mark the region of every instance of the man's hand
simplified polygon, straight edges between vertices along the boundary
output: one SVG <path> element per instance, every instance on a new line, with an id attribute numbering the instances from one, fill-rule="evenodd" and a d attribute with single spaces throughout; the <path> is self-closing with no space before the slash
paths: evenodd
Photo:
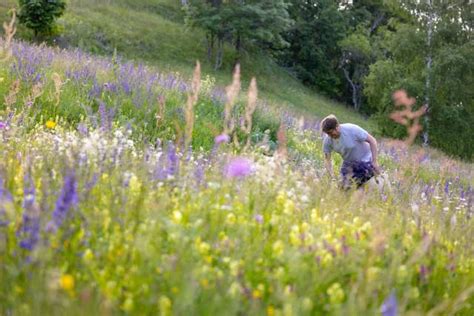
<path id="1" fill-rule="evenodd" d="M 377 162 L 375 161 L 373 161 L 372 164 L 374 168 L 374 172 L 376 176 L 381 174 L 381 170 Z"/>
<path id="2" fill-rule="evenodd" d="M 332 167 L 331 154 L 329 153 L 325 153 L 325 166 L 327 173 L 330 177 L 332 179 L 334 179 L 334 176 Z"/>

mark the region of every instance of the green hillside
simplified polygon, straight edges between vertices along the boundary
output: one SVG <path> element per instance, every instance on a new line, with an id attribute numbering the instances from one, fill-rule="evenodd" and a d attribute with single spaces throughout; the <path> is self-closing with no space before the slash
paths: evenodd
<path id="1" fill-rule="evenodd" d="M 118 54 L 124 58 L 156 66 L 162 71 L 177 72 L 188 77 L 192 72 L 196 60 L 205 60 L 206 56 L 203 33 L 186 27 L 180 5 L 180 1 L 164 0 L 111 1 L 107 0 L 81 0 L 69 2 L 65 15 L 59 20 L 60 36 L 55 43 L 62 47 L 78 47 L 89 52 L 110 56 L 116 48 Z M 306 115 L 324 116 L 333 112 L 343 121 L 352 121 L 376 133 L 376 124 L 366 120 L 357 113 L 346 107 L 325 98 L 304 86 L 283 69 L 277 65 L 268 57 L 254 51 L 246 53 L 241 60 L 243 81 L 243 87 L 247 86 L 250 78 L 256 75 L 261 97 L 269 103 Z M 228 85 L 235 57 L 230 49 L 226 49 L 224 64 L 221 70 L 215 71 L 210 63 L 203 62 L 204 78 L 206 74 L 216 79 L 217 85 Z M 16 1 L 8 0 L 0 4 L 2 21 L 7 19 L 7 9 L 16 6 Z M 20 27 L 18 37 L 31 38 L 32 34 Z"/>

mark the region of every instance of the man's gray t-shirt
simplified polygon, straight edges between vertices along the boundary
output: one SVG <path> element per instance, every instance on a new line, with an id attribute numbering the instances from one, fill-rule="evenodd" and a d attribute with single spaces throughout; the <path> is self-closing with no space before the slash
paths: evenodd
<path id="1" fill-rule="evenodd" d="M 344 161 L 348 162 L 359 161 L 368 162 L 372 160 L 372 155 L 370 145 L 366 142 L 368 134 L 368 132 L 354 124 L 346 123 L 344 124 L 340 124 L 340 137 L 337 139 L 331 139 L 326 133 L 323 142 L 323 153 L 330 153 L 333 151 L 338 152 L 342 157 Z"/>

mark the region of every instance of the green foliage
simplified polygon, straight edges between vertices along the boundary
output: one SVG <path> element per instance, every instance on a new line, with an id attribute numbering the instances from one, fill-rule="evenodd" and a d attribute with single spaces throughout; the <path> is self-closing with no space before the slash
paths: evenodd
<path id="1" fill-rule="evenodd" d="M 474 149 L 472 145 L 472 127 L 474 123 L 474 96 L 472 88 L 474 84 L 474 63 L 472 57 L 474 53 L 474 45 L 470 38 L 472 31 L 466 24 L 464 13 L 470 10 L 469 5 L 465 4 L 457 6 L 434 2 L 431 8 L 423 4 L 407 3 L 413 11 L 420 16 L 420 20 L 400 21 L 392 21 L 388 28 L 384 28 L 381 36 L 377 38 L 378 46 L 384 49 L 387 59 L 380 59 L 370 66 L 370 71 L 365 80 L 365 92 L 371 109 L 376 111 L 381 130 L 387 136 L 400 137 L 404 135 L 403 130 L 388 119 L 388 114 L 394 110 L 390 95 L 397 89 L 404 89 L 416 98 L 419 106 L 428 101 L 430 109 L 425 126 L 431 144 L 450 154 L 469 159 L 473 158 Z M 432 34 L 429 33 L 429 14 L 438 16 L 432 20 Z M 428 66 L 428 59 L 432 59 L 432 66 Z"/>
<path id="2" fill-rule="evenodd" d="M 222 1 L 194 0 L 189 2 L 185 7 L 187 24 L 193 27 L 197 27 L 205 30 L 207 39 L 208 58 L 211 59 L 215 45 L 217 45 L 216 60 L 216 68 L 220 67 L 222 63 L 223 47 L 224 42 L 231 42 L 240 56 L 244 45 L 256 45 L 268 47 L 281 47 L 289 45 L 281 35 L 291 24 L 291 20 L 288 13 L 288 5 L 284 0 L 272 1 L 268 0 L 258 1 Z"/>
<path id="3" fill-rule="evenodd" d="M 35 37 L 40 34 L 43 35 L 49 35 L 52 31 L 55 24 L 55 20 L 64 13 L 66 6 L 65 0 L 19 0 L 19 13 L 18 15 L 20 23 L 24 24 L 28 28 L 34 31 Z"/>
<path id="4" fill-rule="evenodd" d="M 295 24 L 285 35 L 285 39 L 290 43 L 290 47 L 280 52 L 279 57 L 280 63 L 294 71 L 299 79 L 308 85 L 315 87 L 320 91 L 330 96 L 335 97 L 339 95 L 341 90 L 341 81 L 337 70 L 340 53 L 337 43 L 344 38 L 346 30 L 345 22 L 337 4 L 331 0 L 325 0 L 316 2 L 312 1 L 291 1 L 290 14 L 291 18 L 295 20 Z"/>

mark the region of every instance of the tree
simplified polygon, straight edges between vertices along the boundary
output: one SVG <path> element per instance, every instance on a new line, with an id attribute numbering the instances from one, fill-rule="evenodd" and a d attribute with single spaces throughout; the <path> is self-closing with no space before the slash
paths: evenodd
<path id="1" fill-rule="evenodd" d="M 232 44 L 239 57 L 246 44 L 257 45 L 267 48 L 279 47 L 287 45 L 281 34 L 292 24 L 288 14 L 288 5 L 285 0 L 255 0 L 251 1 L 231 0 L 227 1 L 217 0 L 192 0 L 187 3 L 186 8 L 187 25 L 204 29 L 206 33 L 208 58 L 209 60 L 215 54 L 215 68 L 219 68 L 222 64 L 223 58 L 223 46 L 226 41 Z M 214 49 L 217 43 L 217 50 Z"/>
<path id="2" fill-rule="evenodd" d="M 376 39 L 380 29 L 384 27 L 393 18 L 398 15 L 393 9 L 390 1 L 380 0 L 356 0 L 343 11 L 345 18 L 349 26 L 348 36 L 339 42 L 339 46 L 341 51 L 339 65 L 347 84 L 345 91 L 347 98 L 355 109 L 359 111 L 363 104 L 363 99 L 364 80 L 369 71 L 369 66 L 382 56 L 376 44 Z"/>
<path id="3" fill-rule="evenodd" d="M 395 31 L 385 33 L 378 43 L 387 50 L 387 58 L 379 60 L 371 66 L 365 82 L 365 93 L 371 106 L 378 110 L 379 121 L 383 127 L 382 131 L 389 136 L 400 136 L 399 131 L 387 120 L 387 114 L 393 110 L 390 97 L 391 92 L 400 88 L 406 89 L 413 96 L 417 98 L 419 105 L 425 104 L 429 106 L 429 121 L 424 121 L 425 141 L 449 153 L 469 159 L 474 159 L 474 149 L 471 144 L 474 137 L 474 96 L 472 90 L 474 83 L 474 54 L 472 5 L 464 0 L 438 0 L 412 1 L 404 0 L 399 7 L 410 13 L 412 20 L 393 23 L 389 26 Z"/>
<path id="4" fill-rule="evenodd" d="M 33 30 L 36 38 L 39 34 L 44 35 L 50 34 L 54 26 L 55 20 L 63 14 L 66 6 L 65 1 L 61 0 L 19 0 L 19 13 L 18 15 L 20 23 Z"/>
<path id="5" fill-rule="evenodd" d="M 295 20 L 294 24 L 284 35 L 284 39 L 291 44 L 288 48 L 280 52 L 278 57 L 280 64 L 291 69 L 303 83 L 315 87 L 320 91 L 330 96 L 336 97 L 340 94 L 341 84 L 341 80 L 337 70 L 340 53 L 337 43 L 345 37 L 346 31 L 346 23 L 337 3 L 332 0 L 306 0 L 304 1 L 292 0 L 290 10 L 290 17 Z"/>

